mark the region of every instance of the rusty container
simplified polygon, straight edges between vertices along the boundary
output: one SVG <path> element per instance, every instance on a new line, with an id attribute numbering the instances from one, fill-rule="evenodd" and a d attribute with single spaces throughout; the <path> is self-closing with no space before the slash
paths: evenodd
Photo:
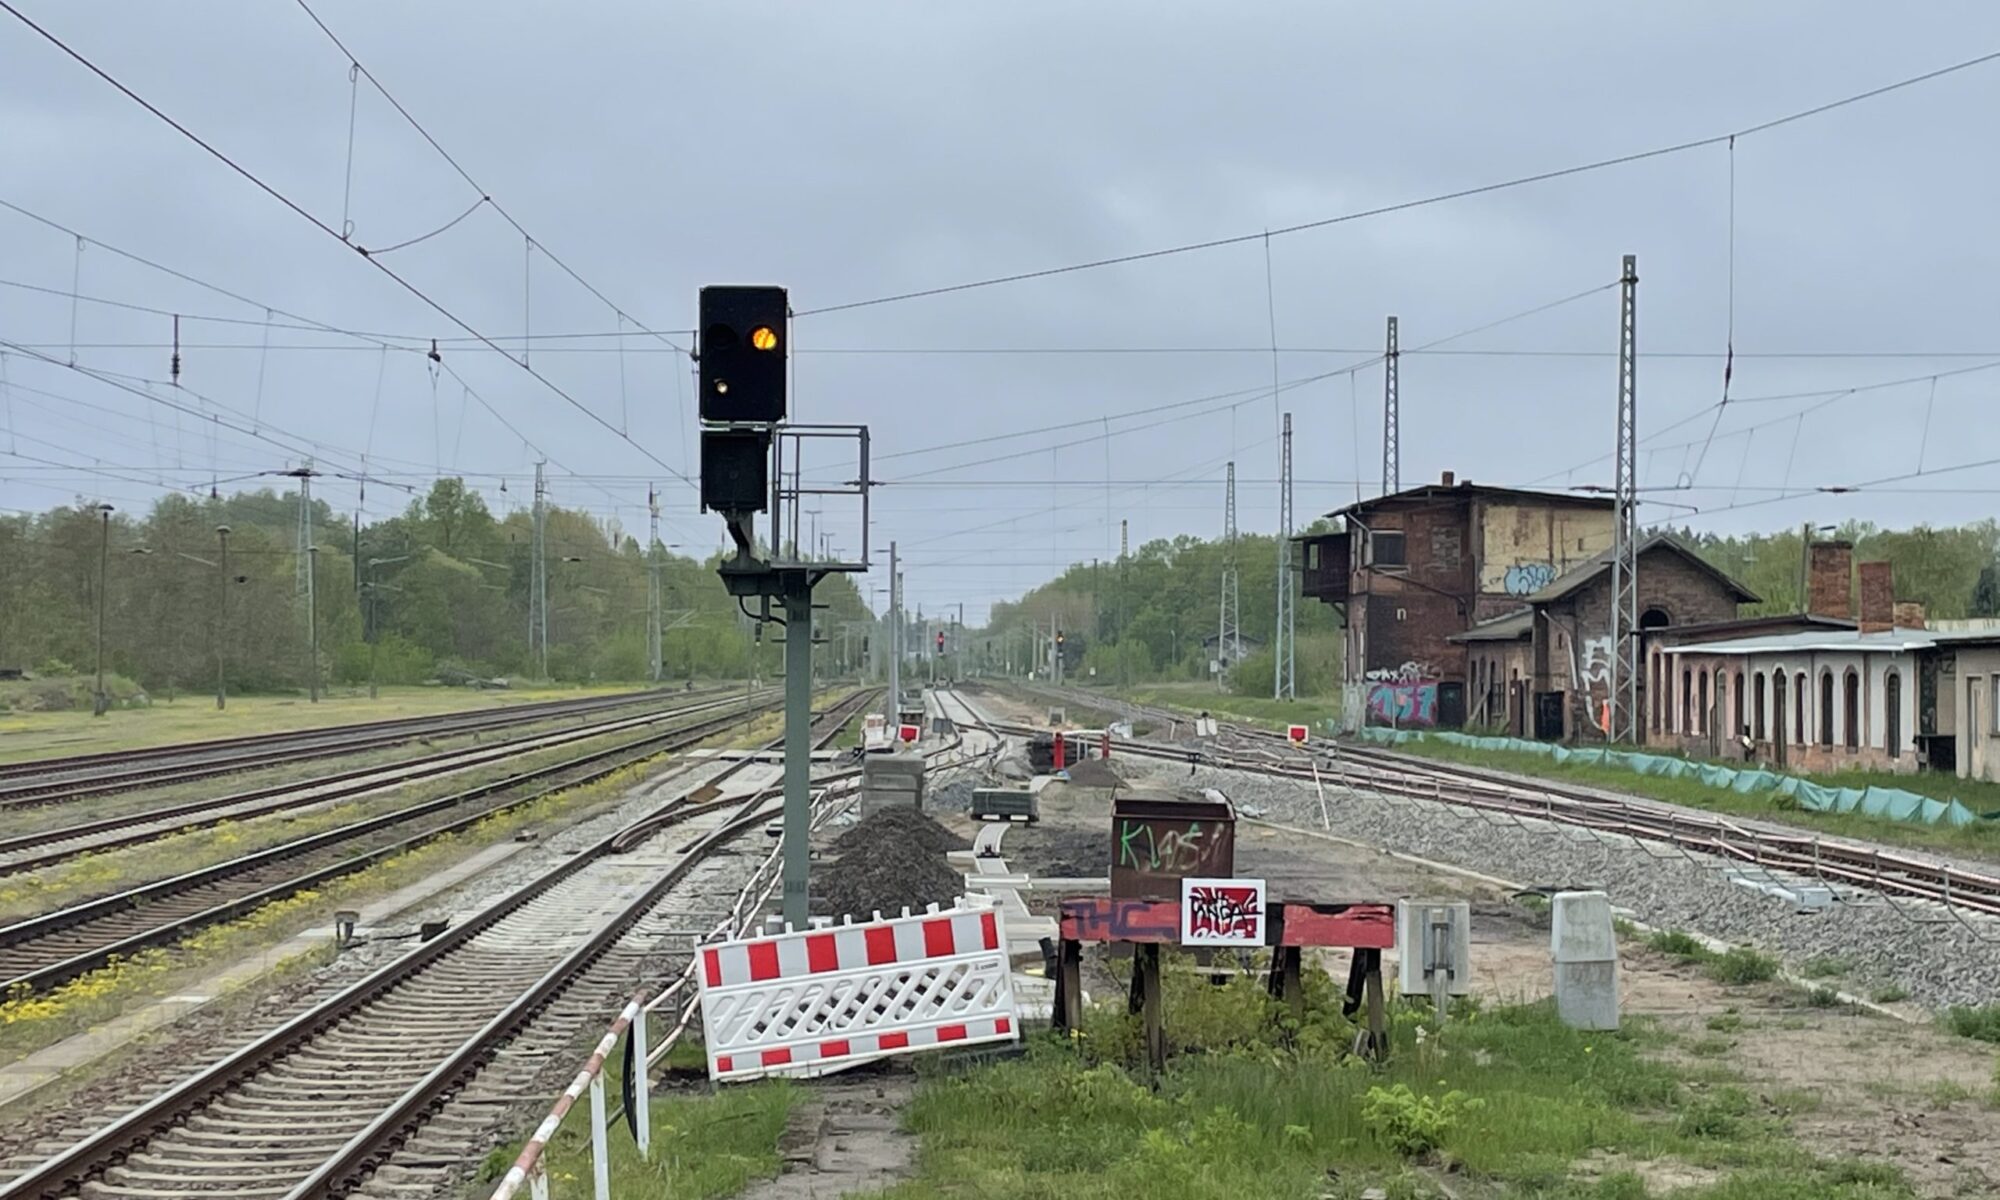
<path id="1" fill-rule="evenodd" d="M 1179 797 L 1163 792 L 1139 790 L 1119 794 L 1114 797 L 1110 886 L 1113 898 L 1180 900 L 1182 879 L 1234 876 L 1235 808 L 1220 792 L 1209 791 L 1198 797 Z"/>

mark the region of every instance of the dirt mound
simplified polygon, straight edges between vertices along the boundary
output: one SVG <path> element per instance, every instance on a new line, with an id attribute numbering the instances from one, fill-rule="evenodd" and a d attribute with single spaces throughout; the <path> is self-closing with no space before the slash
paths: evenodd
<path id="1" fill-rule="evenodd" d="M 841 854 L 885 840 L 913 842 L 926 851 L 941 857 L 947 851 L 969 849 L 971 844 L 913 808 L 885 808 L 866 817 L 839 837 L 831 846 L 835 853 Z"/>
<path id="2" fill-rule="evenodd" d="M 969 844 L 913 809 L 885 809 L 869 816 L 844 833 L 831 848 L 838 857 L 814 879 L 813 909 L 817 914 L 868 920 L 876 910 L 886 917 L 899 916 L 904 908 L 919 913 L 932 902 L 948 907 L 965 890 L 962 875 L 947 864 L 943 855 L 950 849 L 963 849 Z"/>
<path id="3" fill-rule="evenodd" d="M 1069 781 L 1073 786 L 1107 788 L 1121 786 L 1125 782 L 1112 763 L 1100 759 L 1087 759 L 1070 765 L 1066 768 Z"/>

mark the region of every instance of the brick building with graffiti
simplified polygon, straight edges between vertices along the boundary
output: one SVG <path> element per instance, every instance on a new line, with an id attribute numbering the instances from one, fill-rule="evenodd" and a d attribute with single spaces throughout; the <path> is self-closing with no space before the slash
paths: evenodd
<path id="1" fill-rule="evenodd" d="M 1340 531 L 1303 537 L 1302 594 L 1340 608 L 1346 628 L 1344 675 L 1354 719 L 1402 727 L 1500 727 L 1526 737 L 1587 737 L 1594 733 L 1609 679 L 1609 563 L 1614 509 L 1609 498 L 1478 485 L 1446 473 L 1439 482 L 1364 501 L 1330 514 Z M 1729 621 L 1755 596 L 1673 538 L 1656 534 L 1640 549 L 1641 626 L 1661 629 Z"/>
<path id="2" fill-rule="evenodd" d="M 1301 538 L 1303 595 L 1339 607 L 1345 622 L 1344 680 L 1361 692 L 1370 723 L 1454 727 L 1466 724 L 1472 691 L 1468 651 L 1455 637 L 1483 622 L 1523 608 L 1528 596 L 1610 547 L 1613 535 L 1613 504 L 1606 498 L 1478 485 L 1445 473 L 1438 482 L 1363 501 L 1328 515 L 1339 523 L 1340 531 Z"/>

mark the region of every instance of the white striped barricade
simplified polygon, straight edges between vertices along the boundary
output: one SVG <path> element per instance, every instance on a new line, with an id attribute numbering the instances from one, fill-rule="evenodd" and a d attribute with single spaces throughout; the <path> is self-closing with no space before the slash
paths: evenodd
<path id="1" fill-rule="evenodd" d="M 888 1055 L 954 1046 L 1018 1040 L 1019 1024 L 1000 913 L 981 897 L 972 897 L 950 910 L 711 944 L 700 949 L 700 1000 L 710 1078 L 716 1081 L 746 1080 L 771 1075 L 807 1076 L 828 1073 Z"/>

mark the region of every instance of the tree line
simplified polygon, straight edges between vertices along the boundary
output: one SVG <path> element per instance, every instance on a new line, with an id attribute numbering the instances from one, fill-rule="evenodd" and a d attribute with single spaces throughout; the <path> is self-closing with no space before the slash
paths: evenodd
<path id="1" fill-rule="evenodd" d="M 1064 670 L 1068 677 L 1132 682 L 1207 679 L 1219 622 L 1219 594 L 1224 555 L 1223 542 L 1184 536 L 1147 542 L 1123 560 L 1076 564 L 1014 601 L 993 604 L 988 625 L 965 639 L 974 662 L 994 670 L 1035 668 L 1047 670 L 1047 638 L 1053 625 L 1064 630 Z M 1930 619 L 2000 617 L 2000 523 L 1986 520 L 1959 526 L 1889 530 L 1867 523 L 1727 536 L 1682 529 L 1671 531 L 1762 598 L 1742 611 L 1745 616 L 1788 613 L 1802 610 L 1805 537 L 1854 542 L 1855 561 L 1886 560 L 1894 565 L 1898 599 L 1922 602 Z M 1231 690 L 1248 695 L 1269 695 L 1274 675 L 1270 641 L 1276 618 L 1277 546 L 1274 536 L 1249 534 L 1237 539 L 1241 630 L 1250 653 L 1226 675 Z M 1296 682 L 1300 694 L 1327 695 L 1339 690 L 1343 639 L 1339 614 L 1332 606 L 1300 598 L 1297 610 Z M 1322 521 L 1310 533 L 1333 528 Z"/>
<path id="2" fill-rule="evenodd" d="M 315 499 L 311 508 L 314 552 L 298 553 L 299 494 L 267 489 L 206 498 L 167 494 L 144 513 L 108 512 L 89 501 L 0 518 L 0 667 L 50 675 L 88 673 L 95 664 L 100 601 L 106 668 L 154 693 L 214 689 L 219 660 L 231 691 L 304 691 L 311 681 L 362 684 L 373 674 L 382 683 L 541 676 L 541 662 L 528 649 L 534 518 L 524 510 L 496 517 L 461 479 L 445 477 L 394 517 L 363 523 Z M 544 515 L 548 613 L 547 677 L 556 681 L 639 681 L 649 678 L 649 574 L 657 568 L 662 592 L 662 660 L 667 678 L 772 676 L 782 665 L 781 634 L 762 637 L 723 588 L 709 562 L 647 547 L 612 520 L 549 505 Z M 831 575 L 816 593 L 834 621 L 868 616 L 850 579 Z M 311 570 L 311 624 L 304 588 Z"/>

